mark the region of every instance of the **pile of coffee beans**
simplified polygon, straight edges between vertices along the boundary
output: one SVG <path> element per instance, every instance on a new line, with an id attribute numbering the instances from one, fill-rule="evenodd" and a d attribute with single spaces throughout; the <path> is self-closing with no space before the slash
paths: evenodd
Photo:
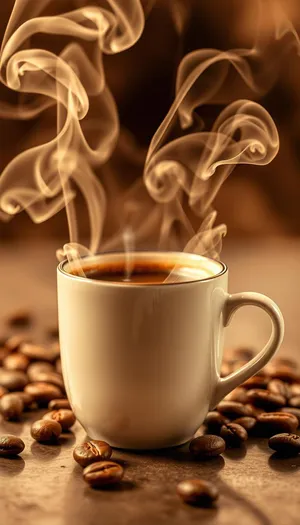
<path id="1" fill-rule="evenodd" d="M 270 450 L 283 457 L 293 456 L 300 453 L 300 436 L 296 433 L 300 423 L 300 375 L 295 362 L 289 359 L 275 358 L 272 363 L 234 390 L 219 403 L 214 410 L 208 413 L 203 425 L 189 445 L 189 454 L 197 461 L 206 461 L 221 455 L 226 449 L 244 446 L 249 436 L 259 436 L 268 438 Z M 0 341 L 0 413 L 3 419 L 10 421 L 22 421 L 24 411 L 39 411 L 39 416 L 31 428 L 31 436 L 36 441 L 50 446 L 60 441 L 61 434 L 68 433 L 76 421 L 66 394 L 62 373 L 57 328 L 48 329 L 48 344 L 39 344 L 33 341 L 26 331 L 33 322 L 32 316 L 26 311 L 18 311 L 8 321 L 8 325 L 16 332 L 8 338 Z M 113 451 L 110 445 L 103 441 L 91 440 L 76 446 L 73 452 L 73 458 L 82 468 L 83 479 L 90 487 L 99 488 L 122 482 L 125 470 L 120 463 L 111 459 Z M 188 479 L 180 482 L 177 487 L 177 494 L 184 502 L 192 505 L 207 506 L 214 505 L 219 495 L 216 487 L 207 481 L 199 479 Z M 249 348 L 235 350 L 227 354 L 223 363 L 221 374 L 224 377 L 242 366 L 255 355 Z M 0 457 L 12 458 L 24 451 L 25 443 L 18 437 L 9 434 L 0 436 Z M 47 411 L 40 416 L 40 409 Z"/>

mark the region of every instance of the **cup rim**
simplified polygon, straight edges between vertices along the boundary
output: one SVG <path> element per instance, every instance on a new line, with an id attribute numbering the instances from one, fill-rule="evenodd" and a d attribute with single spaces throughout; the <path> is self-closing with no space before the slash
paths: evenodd
<path id="1" fill-rule="evenodd" d="M 130 283 L 130 286 L 125 283 L 110 281 L 90 279 L 86 277 L 71 274 L 64 269 L 65 264 L 67 264 L 69 260 L 65 259 L 58 264 L 57 268 L 57 272 L 72 280 L 79 282 L 89 283 L 93 285 L 112 287 L 129 288 L 127 289 L 138 288 L 159 288 L 168 286 L 169 287 L 204 283 L 215 279 L 227 273 L 229 267 L 222 261 L 216 261 L 212 258 L 188 252 L 157 250 L 135 250 L 131 253 L 138 254 L 146 254 L 153 255 L 158 254 L 172 256 L 186 255 L 186 256 L 200 259 L 201 258 L 211 261 L 216 262 L 222 266 L 222 270 L 218 273 L 204 279 L 195 279 L 186 281 L 176 282 L 148 284 L 149 283 Z M 96 259 L 102 256 L 117 255 L 124 255 L 125 252 L 121 251 L 110 251 L 108 252 L 101 252 L 91 256 L 83 256 L 82 259 Z"/>

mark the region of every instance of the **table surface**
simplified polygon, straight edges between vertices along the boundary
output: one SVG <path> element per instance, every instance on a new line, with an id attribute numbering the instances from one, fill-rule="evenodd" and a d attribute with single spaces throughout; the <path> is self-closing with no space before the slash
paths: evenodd
<path id="1" fill-rule="evenodd" d="M 222 525 L 236 523 L 244 525 L 294 525 L 299 523 L 300 505 L 299 487 L 300 475 L 300 457 L 289 459 L 275 459 L 264 439 L 250 439 L 246 447 L 225 452 L 222 457 L 206 462 L 191 461 L 185 447 L 150 453 L 129 453 L 115 450 L 113 456 L 126 464 L 126 476 L 121 488 L 102 491 L 91 490 L 83 481 L 80 467 L 73 461 L 72 450 L 75 444 L 84 441 L 85 432 L 77 423 L 70 434 L 56 446 L 42 446 L 30 438 L 30 423 L 39 416 L 27 414 L 20 423 L 0 421 L 0 432 L 20 435 L 27 446 L 19 459 L 0 459 L 0 523 L 7 525 L 49 525 L 95 525 L 100 523 L 104 525 L 187 525 L 201 522 L 205 525 Z M 224 244 L 223 258 L 230 266 L 230 292 L 252 290 L 270 295 L 281 306 L 286 322 L 286 339 L 280 352 L 300 360 L 298 345 L 300 330 L 299 315 L 300 241 L 287 239 L 257 243 L 245 242 Z M 1 296 L 0 311 L 2 322 L 15 307 L 31 307 L 36 314 L 36 336 L 42 338 L 44 329 L 56 321 L 55 259 L 55 245 L 41 243 L 32 246 L 8 245 L 1 247 Z M 270 325 L 263 312 L 247 307 L 238 312 L 227 331 L 226 345 L 249 344 L 258 349 L 267 341 Z M 220 491 L 220 499 L 215 509 L 200 509 L 184 505 L 175 494 L 176 485 L 181 479 L 199 477 L 215 482 Z"/>

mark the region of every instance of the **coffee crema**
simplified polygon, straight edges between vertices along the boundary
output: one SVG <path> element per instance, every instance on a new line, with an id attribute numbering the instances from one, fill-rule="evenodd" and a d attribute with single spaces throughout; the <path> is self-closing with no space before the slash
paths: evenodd
<path id="1" fill-rule="evenodd" d="M 190 268 L 170 261 L 165 262 L 159 261 L 140 261 L 136 260 L 127 266 L 125 260 L 117 262 L 96 263 L 87 265 L 83 265 L 82 269 L 86 277 L 93 280 L 116 283 L 129 284 L 140 284 L 144 285 L 167 284 L 185 282 L 189 282 L 207 279 L 212 277 L 217 274 L 206 267 Z M 70 273 L 73 275 L 80 275 L 74 268 Z"/>

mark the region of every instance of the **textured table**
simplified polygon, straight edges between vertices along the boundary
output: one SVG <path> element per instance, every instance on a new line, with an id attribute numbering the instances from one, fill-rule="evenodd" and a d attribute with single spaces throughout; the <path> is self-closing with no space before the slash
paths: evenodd
<path id="1" fill-rule="evenodd" d="M 114 457 L 124 461 L 126 468 L 125 482 L 119 490 L 95 491 L 86 486 L 81 477 L 81 468 L 72 460 L 72 448 L 86 436 L 77 423 L 73 432 L 56 446 L 43 446 L 33 442 L 29 434 L 30 418 L 38 419 L 36 412 L 33 416 L 27 415 L 21 423 L 0 422 L 0 432 L 19 434 L 25 441 L 26 447 L 20 459 L 0 459 L 0 523 L 4 525 L 67 525 L 116 525 L 176 525 L 200 523 L 207 525 L 241 524 L 246 525 L 294 525 L 299 523 L 300 507 L 299 485 L 300 477 L 300 457 L 291 459 L 276 459 L 272 456 L 265 440 L 250 439 L 245 449 L 228 451 L 220 458 L 203 463 L 190 460 L 185 447 L 154 453 L 129 453 L 114 451 Z M 300 255 L 300 243 L 292 240 L 257 243 L 226 243 L 222 258 L 230 265 L 230 291 L 256 290 L 269 295 L 279 303 L 286 320 L 286 340 L 280 353 L 299 358 L 298 344 L 300 333 L 299 313 Z M 0 312 L 2 318 L 16 307 L 29 306 L 37 312 L 36 337 L 43 337 L 43 327 L 49 326 L 56 318 L 55 263 L 55 247 L 49 243 L 32 246 L 2 246 L 0 251 L 1 267 L 1 301 Z M 250 344 L 259 349 L 267 339 L 270 328 L 268 320 L 264 313 L 252 308 L 246 308 L 239 310 L 227 332 L 226 345 Z M 198 476 L 216 482 L 222 494 L 216 509 L 196 509 L 181 503 L 175 493 L 176 483 L 184 478 Z"/>

